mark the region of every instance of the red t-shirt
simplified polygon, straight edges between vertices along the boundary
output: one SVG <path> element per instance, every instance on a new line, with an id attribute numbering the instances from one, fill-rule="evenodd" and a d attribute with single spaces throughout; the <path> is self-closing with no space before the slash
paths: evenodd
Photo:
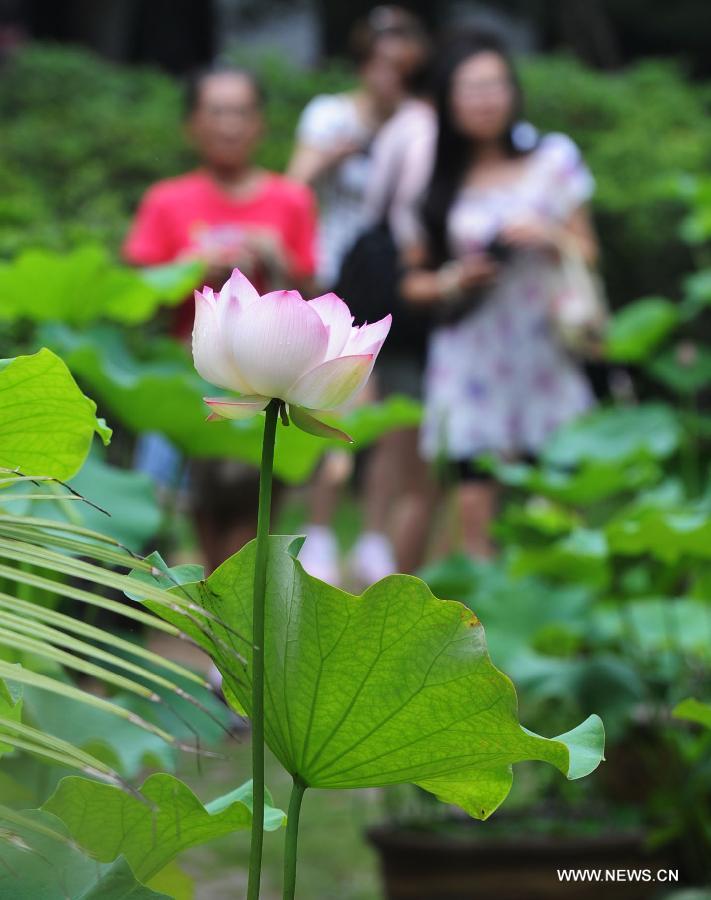
<path id="1" fill-rule="evenodd" d="M 157 265 L 198 254 L 204 245 L 221 245 L 228 247 L 239 243 L 240 234 L 252 229 L 271 230 L 279 240 L 287 258 L 290 278 L 301 279 L 312 276 L 315 268 L 316 208 L 312 193 L 306 187 L 277 174 L 267 173 L 253 193 L 246 197 L 234 198 L 224 192 L 205 171 L 199 170 L 159 182 L 146 192 L 124 245 L 124 255 L 129 263 L 140 266 Z M 191 302 L 180 314 L 178 330 L 183 333 L 190 327 L 192 308 Z M 279 287 L 290 288 L 290 283 Z"/>

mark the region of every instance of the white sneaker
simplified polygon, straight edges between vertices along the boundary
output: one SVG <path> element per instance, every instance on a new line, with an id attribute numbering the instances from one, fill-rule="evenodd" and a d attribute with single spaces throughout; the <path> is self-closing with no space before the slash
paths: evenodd
<path id="1" fill-rule="evenodd" d="M 298 557 L 306 572 L 320 580 L 335 586 L 340 586 L 341 580 L 338 545 L 335 536 L 329 527 L 323 526 L 310 525 L 305 529 L 306 539 Z"/>
<path id="2" fill-rule="evenodd" d="M 397 565 L 392 545 L 388 537 L 382 533 L 368 530 L 361 535 L 354 546 L 349 559 L 349 571 L 354 581 L 361 587 L 367 587 L 387 576 L 397 572 Z"/>

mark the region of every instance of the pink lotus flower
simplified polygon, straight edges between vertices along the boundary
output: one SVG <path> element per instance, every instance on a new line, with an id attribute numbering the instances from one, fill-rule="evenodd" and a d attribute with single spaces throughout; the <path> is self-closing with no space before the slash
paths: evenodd
<path id="1" fill-rule="evenodd" d="M 375 323 L 354 328 L 353 318 L 345 302 L 331 292 L 306 302 L 297 291 L 277 291 L 260 296 L 254 287 L 236 268 L 218 295 L 209 287 L 195 292 L 196 306 L 192 345 L 195 368 L 207 382 L 238 393 L 239 397 L 204 398 L 211 410 L 210 418 L 245 419 L 263 410 L 273 398 L 282 400 L 293 423 L 308 432 L 331 437 L 343 435 L 318 420 L 318 414 L 341 407 L 365 385 L 391 325 L 391 315 Z"/>

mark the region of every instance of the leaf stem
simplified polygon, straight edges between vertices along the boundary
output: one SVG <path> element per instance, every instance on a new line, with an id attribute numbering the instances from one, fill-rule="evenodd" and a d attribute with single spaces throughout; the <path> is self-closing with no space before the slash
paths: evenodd
<path id="1" fill-rule="evenodd" d="M 262 858 L 264 811 L 264 666 L 266 570 L 268 558 L 273 466 L 275 437 L 280 402 L 274 398 L 266 409 L 260 476 L 257 534 L 253 592 L 252 683 L 252 707 L 251 712 L 253 797 L 251 841 L 247 900 L 259 900 Z"/>
<path id="2" fill-rule="evenodd" d="M 294 776 L 289 806 L 285 839 L 284 864 L 283 900 L 294 900 L 295 894 L 297 857 L 298 827 L 302 800 L 307 786 L 298 776 Z"/>

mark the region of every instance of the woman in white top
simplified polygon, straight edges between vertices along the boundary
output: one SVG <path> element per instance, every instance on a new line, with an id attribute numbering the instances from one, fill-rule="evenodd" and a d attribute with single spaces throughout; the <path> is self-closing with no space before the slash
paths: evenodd
<path id="1" fill-rule="evenodd" d="M 403 9 L 388 6 L 375 8 L 365 21 L 357 24 L 351 36 L 351 50 L 358 69 L 358 85 L 354 90 L 338 94 L 316 96 L 305 107 L 297 127 L 297 144 L 287 171 L 288 176 L 314 188 L 320 202 L 318 280 L 321 289 L 331 289 L 338 277 L 342 260 L 367 223 L 365 204 L 371 170 L 371 145 L 380 128 L 396 110 L 405 96 L 403 75 L 414 65 L 424 37 L 417 19 Z"/>
<path id="2" fill-rule="evenodd" d="M 417 17 L 398 7 L 384 6 L 373 9 L 366 20 L 355 27 L 350 44 L 358 65 L 359 86 L 349 93 L 316 96 L 304 110 L 297 131 L 297 145 L 287 174 L 314 187 L 320 202 L 318 279 L 321 290 L 329 290 L 335 285 L 344 257 L 366 226 L 382 214 L 373 210 L 382 199 L 371 192 L 374 175 L 384 196 L 390 191 L 389 162 L 397 148 L 391 140 L 381 143 L 379 135 L 389 133 L 397 145 L 403 131 L 388 128 L 404 111 L 406 122 L 419 111 L 410 107 L 407 95 L 411 74 L 422 68 L 430 43 Z M 312 486 L 307 539 L 299 558 L 308 572 L 335 585 L 340 581 L 337 544 L 330 524 L 340 493 L 341 484 L 349 473 L 350 458 L 334 452 L 326 459 Z M 376 489 L 366 488 L 366 527 L 355 548 L 351 568 L 357 571 L 357 580 L 366 585 L 396 570 L 397 566 L 390 542 L 381 529 L 381 503 L 371 503 L 369 497 L 390 494 L 376 473 Z"/>
<path id="3" fill-rule="evenodd" d="M 597 243 L 586 207 L 595 184 L 574 143 L 562 133 L 523 143 L 517 142 L 515 125 L 520 115 L 521 94 L 511 63 L 496 39 L 480 36 L 463 40 L 448 53 L 438 88 L 438 137 L 432 176 L 422 205 L 421 234 L 405 254 L 411 267 L 403 282 L 403 293 L 412 303 L 425 304 L 439 313 L 442 322 L 431 334 L 425 378 L 425 414 L 420 443 L 426 458 L 444 460 L 460 480 L 461 524 L 466 547 L 475 555 L 489 555 L 488 526 L 495 509 L 496 486 L 476 471 L 476 457 L 488 453 L 506 457 L 535 455 L 554 429 L 585 411 L 593 402 L 593 393 L 580 367 L 557 341 L 548 314 L 560 284 L 560 257 L 571 243 L 586 261 L 595 262 Z"/>

